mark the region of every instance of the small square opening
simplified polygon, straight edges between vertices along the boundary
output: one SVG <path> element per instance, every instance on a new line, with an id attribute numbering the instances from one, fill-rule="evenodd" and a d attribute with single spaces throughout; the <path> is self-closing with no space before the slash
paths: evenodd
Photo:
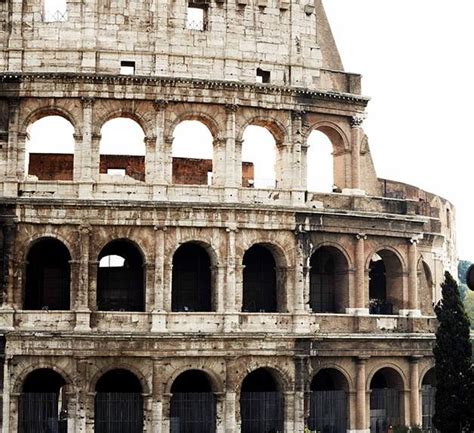
<path id="1" fill-rule="evenodd" d="M 134 75 L 135 73 L 135 62 L 133 61 L 121 61 L 120 74 L 123 75 Z"/>
<path id="2" fill-rule="evenodd" d="M 188 4 L 187 12 L 186 29 L 190 30 L 203 31 L 206 29 L 207 13 L 207 8 L 203 5 Z"/>
<path id="3" fill-rule="evenodd" d="M 257 83 L 270 83 L 270 71 L 267 71 L 260 68 L 257 68 L 256 73 L 256 79 Z"/>

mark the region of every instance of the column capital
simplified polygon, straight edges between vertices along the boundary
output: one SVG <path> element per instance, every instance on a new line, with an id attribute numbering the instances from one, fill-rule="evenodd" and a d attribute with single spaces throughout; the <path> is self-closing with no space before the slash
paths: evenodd
<path id="1" fill-rule="evenodd" d="M 78 232 L 81 234 L 87 235 L 91 233 L 92 231 L 92 226 L 90 225 L 84 224 L 86 225 L 80 225 L 78 229 Z"/>
<path id="2" fill-rule="evenodd" d="M 424 358 L 424 356 L 422 355 L 412 355 L 408 357 L 410 364 L 415 364 L 420 363 L 418 362 Z"/>
<path id="3" fill-rule="evenodd" d="M 153 231 L 161 231 L 165 232 L 169 229 L 168 228 L 167 226 L 154 225 L 153 229 L 155 230 Z"/>
<path id="4" fill-rule="evenodd" d="M 355 357 L 354 356 L 354 361 L 358 364 L 364 364 L 372 357 L 369 355 L 360 355 Z"/>
<path id="5" fill-rule="evenodd" d="M 23 132 L 18 132 L 17 135 L 18 139 L 22 141 L 27 139 L 28 138 L 28 134 Z"/>
<path id="6" fill-rule="evenodd" d="M 152 146 L 156 145 L 157 137 L 155 136 L 146 136 L 144 139 L 145 144 L 148 146 Z"/>
<path id="7" fill-rule="evenodd" d="M 166 109 L 169 104 L 169 101 L 165 99 L 156 99 L 153 103 L 153 105 L 156 111 L 162 111 Z"/>
<path id="8" fill-rule="evenodd" d="M 239 232 L 239 227 L 238 229 L 237 225 L 228 225 L 225 229 L 227 233 L 233 232 L 235 233 Z"/>
<path id="9" fill-rule="evenodd" d="M 230 104 L 225 104 L 225 109 L 227 113 L 235 113 L 239 110 L 240 106 L 236 104 L 232 104 L 228 103 Z"/>
<path id="10" fill-rule="evenodd" d="M 363 233 L 358 233 L 360 234 L 356 234 L 356 236 L 355 236 L 358 241 L 363 240 L 367 240 L 368 236 L 367 235 Z"/>
<path id="11" fill-rule="evenodd" d="M 352 116 L 350 119 L 350 124 L 352 128 L 360 128 L 363 123 L 365 120 L 366 116 L 363 114 L 359 114 Z"/>
<path id="12" fill-rule="evenodd" d="M 412 236 L 412 237 L 408 239 L 408 242 L 411 244 L 417 244 L 419 242 L 423 239 L 423 234 L 421 233 L 422 234 L 417 234 Z"/>
<path id="13" fill-rule="evenodd" d="M 95 102 L 95 98 L 91 97 L 83 97 L 82 96 L 81 101 L 83 108 L 92 108 Z"/>
<path id="14" fill-rule="evenodd" d="M 293 120 L 302 120 L 304 116 L 307 113 L 303 110 L 292 110 L 291 112 L 291 116 Z"/>

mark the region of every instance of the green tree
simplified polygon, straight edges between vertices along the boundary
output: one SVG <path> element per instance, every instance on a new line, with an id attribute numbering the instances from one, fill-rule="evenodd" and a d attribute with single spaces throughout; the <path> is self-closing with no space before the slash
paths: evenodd
<path id="1" fill-rule="evenodd" d="M 472 262 L 465 260 L 459 260 L 458 265 L 458 273 L 459 287 L 461 298 L 464 301 L 467 293 L 469 292 L 469 289 L 466 283 L 466 280 L 467 272 L 472 263 Z"/>
<path id="2" fill-rule="evenodd" d="M 442 299 L 435 308 L 436 314 L 439 322 L 434 350 L 437 387 L 435 402 L 435 414 L 433 419 L 435 427 L 442 433 L 474 432 L 474 372 L 471 365 L 472 348 L 470 340 L 470 332 L 469 321 L 461 301 L 457 283 L 449 272 L 445 272 L 445 280 L 442 285 Z"/>
<path id="3" fill-rule="evenodd" d="M 464 300 L 464 304 L 465 310 L 470 320 L 471 326 L 471 328 L 474 328 L 474 292 L 468 290 L 465 296 Z"/>

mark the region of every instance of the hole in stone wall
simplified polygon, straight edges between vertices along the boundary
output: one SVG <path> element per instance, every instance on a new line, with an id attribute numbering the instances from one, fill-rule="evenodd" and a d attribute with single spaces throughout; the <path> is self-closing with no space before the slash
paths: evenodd
<path id="1" fill-rule="evenodd" d="M 125 177 L 143 182 L 145 179 L 145 155 L 146 151 L 145 140 L 145 135 L 140 125 L 135 121 L 129 118 L 122 117 L 110 120 L 103 125 L 101 130 L 100 153 L 100 164 L 99 171 L 101 175 L 112 175 Z"/>
<path id="2" fill-rule="evenodd" d="M 276 164 L 278 152 L 275 139 L 268 129 L 260 126 L 250 125 L 245 130 L 243 134 L 242 154 L 243 168 L 243 175 L 242 184 L 244 187 L 265 188 L 276 188 Z M 250 178 L 252 171 L 254 177 Z"/>
<path id="3" fill-rule="evenodd" d="M 43 14 L 44 12 L 43 18 L 44 22 L 62 22 L 67 21 L 67 0 L 44 0 L 44 9 Z"/>
<path id="4" fill-rule="evenodd" d="M 61 116 L 53 115 L 43 117 L 30 125 L 27 129 L 25 168 L 27 175 L 42 180 L 73 180 L 74 152 L 75 148 L 74 129 L 73 125 L 67 120 Z"/>
<path id="5" fill-rule="evenodd" d="M 121 61 L 120 74 L 123 75 L 134 75 L 135 73 L 135 61 Z"/>
<path id="6" fill-rule="evenodd" d="M 190 30 L 201 31 L 206 30 L 207 26 L 207 4 L 204 2 L 201 3 L 197 2 L 190 2 L 187 9 L 186 24 L 186 29 Z"/>
<path id="7" fill-rule="evenodd" d="M 257 68 L 256 71 L 256 82 L 259 83 L 270 83 L 270 78 L 271 74 L 270 71 L 264 70 L 260 68 Z"/>

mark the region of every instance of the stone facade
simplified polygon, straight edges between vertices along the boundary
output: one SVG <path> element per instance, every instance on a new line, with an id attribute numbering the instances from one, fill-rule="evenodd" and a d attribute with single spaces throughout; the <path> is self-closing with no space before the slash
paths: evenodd
<path id="1" fill-rule="evenodd" d="M 95 419 L 101 378 L 109 372 L 126 370 L 139 380 L 144 432 L 174 432 L 173 397 L 179 375 L 191 371 L 204 373 L 215 401 L 215 432 L 229 433 L 257 431 L 244 427 L 243 385 L 250 373 L 263 370 L 271 374 L 283 405 L 279 432 L 301 432 L 312 423 L 313 398 L 319 391 L 318 372 L 337 379 L 322 391 L 344 391 L 346 420 L 344 431 L 368 433 L 376 417 L 374 389 L 393 389 L 397 392 L 398 424 L 422 424 L 423 385 L 433 365 L 432 348 L 436 324 L 432 305 L 439 299 L 443 270 L 456 267 L 454 207 L 442 198 L 408 185 L 377 178 L 362 123 L 368 99 L 360 95 L 360 76 L 344 72 L 320 1 L 239 0 L 203 2 L 207 23 L 203 31 L 186 29 L 187 3 L 164 0 L 67 1 L 67 19 L 45 23 L 43 0 L 0 0 L 0 260 L 2 296 L 0 327 L 4 336 L 3 399 L 3 432 L 31 431 L 21 426 L 26 413 L 21 404 L 36 371 L 56 372 L 64 380 L 62 414 L 67 420 L 67 433 L 102 433 Z M 25 172 L 27 129 L 34 121 L 50 115 L 62 116 L 73 125 L 75 145 L 72 175 L 68 180 L 36 178 Z M 131 118 L 141 126 L 145 135 L 146 157 L 133 157 L 141 176 L 108 176 L 99 152 L 102 125 L 117 116 Z M 129 254 L 128 248 L 139 253 L 143 302 L 138 308 L 101 308 L 101 260 L 114 254 Z M 184 120 L 200 120 L 213 135 L 213 161 L 200 160 L 198 172 L 212 170 L 212 182 L 190 184 L 192 164 L 182 164 L 186 182 L 178 182 L 171 152 L 174 128 Z M 175 307 L 179 250 L 188 244 L 205 252 L 207 259 L 209 307 L 194 311 Z M 272 189 L 251 188 L 252 166 L 242 162 L 242 136 L 248 125 L 265 126 L 274 137 L 277 145 L 276 188 Z M 39 249 L 46 241 L 67 251 L 67 300 L 41 298 L 32 283 L 33 255 L 40 264 L 49 260 Z M 308 136 L 314 129 L 323 132 L 333 144 L 334 182 L 340 192 L 320 194 L 306 188 Z M 274 308 L 254 308 L 248 300 L 252 250 L 255 246 L 272 257 Z M 378 259 L 384 262 L 382 307 L 373 304 L 374 264 Z M 320 293 L 322 275 L 329 275 L 332 306 L 324 308 L 313 298 Z M 135 62 L 135 75 L 119 75 L 121 61 Z M 335 269 L 317 273 L 320 257 L 330 258 Z M 257 83 L 256 69 L 270 71 L 270 83 Z M 50 301 L 69 308 L 48 308 Z M 111 253 L 114 241 L 122 253 Z M 377 375 L 386 381 L 378 387 Z"/>

